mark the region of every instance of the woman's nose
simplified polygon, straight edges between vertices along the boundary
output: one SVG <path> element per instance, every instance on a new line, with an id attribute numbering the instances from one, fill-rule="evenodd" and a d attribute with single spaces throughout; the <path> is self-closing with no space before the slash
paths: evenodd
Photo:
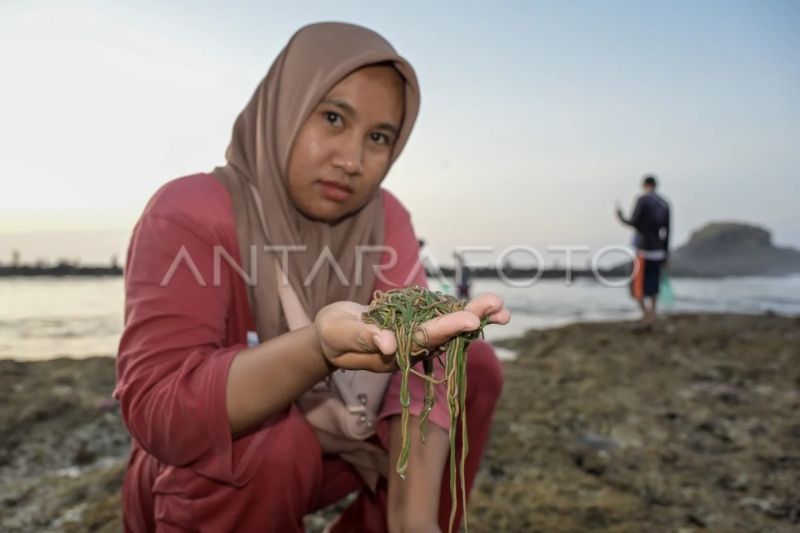
<path id="1" fill-rule="evenodd" d="M 363 173 L 363 145 L 359 139 L 352 138 L 350 139 L 343 139 L 333 159 L 333 165 L 342 169 L 347 175 L 357 175 Z"/>

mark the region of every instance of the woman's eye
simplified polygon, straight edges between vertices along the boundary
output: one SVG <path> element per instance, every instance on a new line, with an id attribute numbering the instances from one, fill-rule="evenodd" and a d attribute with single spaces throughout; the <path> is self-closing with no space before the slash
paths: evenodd
<path id="1" fill-rule="evenodd" d="M 324 118 L 330 123 L 336 125 L 338 125 L 342 123 L 341 117 L 338 113 L 330 111 L 326 111 L 325 113 L 324 111 Z"/>
<path id="2" fill-rule="evenodd" d="M 377 143 L 382 144 L 389 144 L 390 140 L 386 134 L 375 132 L 371 134 L 371 140 Z"/>

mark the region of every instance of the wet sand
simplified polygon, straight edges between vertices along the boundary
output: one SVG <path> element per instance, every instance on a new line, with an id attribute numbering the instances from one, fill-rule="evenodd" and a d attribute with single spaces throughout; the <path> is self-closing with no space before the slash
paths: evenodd
<path id="1" fill-rule="evenodd" d="M 723 315 L 679 315 L 663 320 L 652 335 L 633 334 L 628 322 L 574 325 L 530 333 L 502 344 L 520 354 L 516 361 L 505 363 L 506 381 L 489 446 L 470 502 L 469 525 L 474 532 L 583 531 L 795 531 L 800 523 L 800 318 Z M 129 440 L 110 395 L 114 382 L 114 362 L 110 357 L 78 360 L 62 359 L 38 363 L 0 362 L 0 531 L 120 531 L 119 492 Z M 330 513 L 307 518 L 308 531 L 318 531 Z"/>

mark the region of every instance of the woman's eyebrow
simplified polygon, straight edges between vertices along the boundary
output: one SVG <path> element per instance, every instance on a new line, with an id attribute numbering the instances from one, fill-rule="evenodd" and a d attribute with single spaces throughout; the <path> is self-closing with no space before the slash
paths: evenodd
<path id="1" fill-rule="evenodd" d="M 344 100 L 328 98 L 321 101 L 321 103 L 335 106 L 351 117 L 355 119 L 358 115 L 354 107 Z M 384 122 L 377 125 L 376 128 L 385 130 L 395 135 L 399 135 L 399 127 L 389 123 Z"/>
<path id="2" fill-rule="evenodd" d="M 333 105 L 339 108 L 347 114 L 352 117 L 356 117 L 357 113 L 353 106 L 347 102 L 342 100 L 336 99 L 325 99 L 320 103 Z"/>
<path id="3" fill-rule="evenodd" d="M 392 124 L 388 123 L 381 123 L 376 126 L 376 129 L 382 129 L 387 131 L 396 136 L 397 135 L 399 134 L 399 128 L 396 126 Z"/>

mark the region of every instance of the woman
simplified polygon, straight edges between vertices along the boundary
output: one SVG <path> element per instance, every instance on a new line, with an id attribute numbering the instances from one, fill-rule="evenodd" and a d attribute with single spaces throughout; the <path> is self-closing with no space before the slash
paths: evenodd
<path id="1" fill-rule="evenodd" d="M 323 446 L 296 403 L 299 397 L 338 368 L 394 372 L 395 336 L 359 319 L 373 290 L 425 283 L 424 271 L 418 267 L 418 246 L 407 211 L 380 184 L 405 144 L 418 112 L 419 94 L 414 71 L 383 38 L 369 30 L 348 24 L 326 23 L 302 27 L 285 47 L 237 120 L 224 167 L 169 182 L 153 196 L 133 232 L 126 265 L 126 322 L 118 356 L 116 396 L 132 438 L 132 451 L 122 493 L 126 531 L 302 531 L 302 516 L 360 489 L 361 493 L 329 529 L 333 531 L 436 531 L 447 526 L 451 505 L 446 464 L 449 421 L 441 387 L 423 448 L 415 418 L 411 422 L 412 449 L 406 481 L 386 467 L 376 485 L 368 486 L 353 465 Z M 469 350 L 467 417 L 470 439 L 466 483 L 472 486 L 502 381 L 498 361 L 486 343 L 475 342 Z M 429 321 L 417 334 L 432 349 L 464 331 L 476 330 L 483 315 L 500 324 L 510 319 L 499 298 L 489 295 L 470 302 L 466 310 Z M 389 453 L 387 464 L 394 465 L 400 451 L 398 379 L 392 378 L 372 441 L 353 444 Z M 275 286 L 284 274 L 312 324 L 290 331 Z M 420 415 L 422 383 L 414 380 L 412 414 Z M 359 246 L 383 246 L 384 253 L 358 257 Z"/>

